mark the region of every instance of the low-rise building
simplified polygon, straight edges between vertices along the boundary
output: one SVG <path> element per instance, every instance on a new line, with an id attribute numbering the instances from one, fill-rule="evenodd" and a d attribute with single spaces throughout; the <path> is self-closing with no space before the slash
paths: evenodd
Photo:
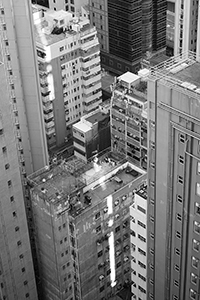
<path id="1" fill-rule="evenodd" d="M 110 133 L 110 114 L 102 112 L 100 109 L 97 111 L 89 114 L 82 117 L 81 120 L 73 125 L 73 135 L 74 151 L 74 155 L 82 159 L 86 162 L 94 156 L 109 148 L 111 144 Z"/>
<path id="2" fill-rule="evenodd" d="M 117 160 L 116 155 L 109 153 L 102 157 L 95 163 L 86 164 L 77 158 L 43 169 L 29 177 L 29 183 L 32 187 L 30 191 L 32 206 L 33 219 L 35 226 L 35 237 L 38 263 L 44 295 L 43 299 L 51 298 L 55 300 L 68 299 L 97 300 L 110 298 L 123 290 L 126 295 L 126 290 L 131 288 L 131 275 L 130 268 L 131 264 L 129 207 L 134 202 L 135 191 L 141 188 L 146 180 L 146 172 L 126 160 Z"/>

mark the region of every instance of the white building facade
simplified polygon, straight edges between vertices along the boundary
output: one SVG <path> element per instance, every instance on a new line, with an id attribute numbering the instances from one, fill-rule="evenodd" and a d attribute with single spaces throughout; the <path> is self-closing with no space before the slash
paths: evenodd
<path id="1" fill-rule="evenodd" d="M 69 135 L 72 124 L 78 121 L 83 114 L 90 112 L 96 109 L 102 101 L 101 82 L 100 55 L 99 44 L 95 27 L 91 26 L 88 19 L 84 17 L 77 18 L 73 17 L 71 13 L 63 11 L 48 11 L 44 13 L 44 17 L 35 22 L 36 43 L 38 56 L 38 61 L 40 73 L 40 80 L 47 139 L 49 147 L 62 144 Z"/>
<path id="2" fill-rule="evenodd" d="M 145 184 L 140 190 L 135 193 L 135 197 L 134 202 L 130 207 L 130 230 L 131 234 L 130 237 L 131 259 L 131 276 L 132 284 L 131 288 L 132 296 L 132 300 L 147 300 L 147 232 L 146 228 L 147 224 L 147 190 Z"/>
<path id="3" fill-rule="evenodd" d="M 175 27 L 174 50 L 174 56 L 188 51 L 189 50 L 195 52 L 197 55 L 197 57 L 200 57 L 200 5 L 200 0 L 195 1 L 191 0 L 176 0 L 175 5 Z"/>

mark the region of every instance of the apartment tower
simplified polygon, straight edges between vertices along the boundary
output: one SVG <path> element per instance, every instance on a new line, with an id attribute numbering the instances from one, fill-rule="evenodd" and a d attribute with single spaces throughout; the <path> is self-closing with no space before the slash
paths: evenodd
<path id="1" fill-rule="evenodd" d="M 143 57 L 151 53 L 165 49 L 166 43 L 166 1 L 160 0 L 126 1 L 102 0 L 89 0 L 90 21 L 96 26 L 101 46 L 102 65 L 108 70 L 116 74 L 121 74 L 127 71 L 130 71 L 136 73 L 140 67 L 140 62 Z"/>
<path id="2" fill-rule="evenodd" d="M 195 1 L 189 0 L 176 0 L 175 7 L 175 25 L 174 52 L 174 56 L 188 51 L 193 51 L 197 53 L 197 59 L 200 55 L 200 0 Z"/>
<path id="3" fill-rule="evenodd" d="M 87 113 L 94 111 L 102 101 L 100 57 L 99 44 L 95 27 L 91 25 L 87 17 L 73 17 L 73 14 L 63 10 L 57 11 L 48 10 L 41 16 L 42 11 L 36 11 L 34 15 L 35 25 L 35 34 L 39 71 L 42 100 L 41 103 L 43 109 L 48 147 L 50 147 L 62 145 L 72 132 L 72 124 L 80 120 L 80 117 Z"/>
<path id="4" fill-rule="evenodd" d="M 194 53 L 187 53 L 170 59 L 152 69 L 148 84 L 149 123 L 148 146 L 148 219 L 147 226 L 148 238 L 147 277 L 148 299 L 169 299 L 178 300 L 199 299 L 200 244 L 200 109 L 199 105 L 200 95 L 200 86 L 199 82 L 200 64 L 195 58 Z"/>

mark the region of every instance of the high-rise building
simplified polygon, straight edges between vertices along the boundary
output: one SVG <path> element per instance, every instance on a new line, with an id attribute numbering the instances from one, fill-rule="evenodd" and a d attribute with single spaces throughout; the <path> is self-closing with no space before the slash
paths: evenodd
<path id="1" fill-rule="evenodd" d="M 146 77 L 149 71 L 144 69 L 139 72 L 140 75 L 138 75 L 128 72 L 118 77 L 112 88 L 112 95 L 110 108 L 111 122 L 111 147 L 112 151 L 116 151 L 122 153 L 132 161 L 136 165 L 146 170 L 147 168 L 147 84 Z"/>
<path id="2" fill-rule="evenodd" d="M 42 108 L 38 69 L 36 55 L 36 49 L 34 41 L 31 6 L 30 2 L 25 0 L 19 1 L 12 1 L 0 0 L 0 15 L 1 25 L 0 35 L 1 57 L 7 71 L 5 75 L 9 84 L 9 90 L 10 100 L 13 105 L 13 113 L 15 116 L 15 125 L 18 130 L 18 139 L 21 144 L 26 170 L 28 174 L 48 164 L 48 156 Z"/>
<path id="3" fill-rule="evenodd" d="M 173 56 L 174 52 L 174 44 L 175 26 L 175 6 L 176 0 L 167 0 L 167 20 L 166 37 L 166 52 L 169 56 Z"/>
<path id="4" fill-rule="evenodd" d="M 189 0 L 176 0 L 175 7 L 175 27 L 174 50 L 174 56 L 185 52 L 192 51 L 196 52 L 198 57 L 200 56 L 200 0 L 195 1 Z"/>
<path id="5" fill-rule="evenodd" d="M 96 26 L 101 46 L 102 66 L 108 70 L 116 74 L 121 74 L 127 71 L 135 73 L 139 70 L 141 59 L 147 54 L 165 49 L 166 45 L 166 1 L 160 0 L 147 0 L 137 1 L 133 0 L 129 1 L 103 0 L 89 0 L 90 19 L 92 24 Z"/>
<path id="6" fill-rule="evenodd" d="M 88 113 L 96 109 L 102 101 L 101 80 L 100 55 L 99 44 L 95 27 L 91 25 L 87 17 L 73 17 L 71 13 L 62 11 L 48 11 L 44 12 L 44 16 L 40 17 L 41 11 L 35 12 L 34 16 L 35 24 L 35 35 L 39 69 L 41 91 L 42 95 L 42 102 L 48 146 L 50 147 L 63 144 L 71 132 L 71 128 L 72 124 L 78 121 L 83 114 Z"/>
<path id="7" fill-rule="evenodd" d="M 11 97 L 12 91 L 10 86 L 14 82 L 8 80 L 8 66 L 5 60 L 4 63 L 0 63 L 0 151 L 0 284 L 0 299 L 19 300 L 28 299 L 33 300 L 37 300 L 37 292 L 29 237 L 27 223 L 23 193 L 23 187 L 26 183 L 24 163 L 24 157 L 22 153 L 22 144 L 19 140 L 21 135 L 20 130 L 16 124 L 15 112 L 17 112 L 16 103 L 13 103 Z M 0 12 L 7 12 L 1 7 Z"/>
<path id="8" fill-rule="evenodd" d="M 200 269 L 200 103 L 200 64 L 195 58 L 194 52 L 172 58 L 152 69 L 148 84 L 149 126 L 148 185 L 148 254 L 147 263 L 148 269 L 147 273 L 148 299 L 179 299 L 183 300 L 194 299 L 199 299 L 198 281 Z"/>
<path id="9" fill-rule="evenodd" d="M 133 203 L 135 191 L 141 188 L 146 182 L 146 172 L 126 160 L 118 160 L 116 155 L 107 152 L 103 157 L 99 157 L 98 162 L 86 164 L 81 160 L 75 159 L 46 168 L 30 176 L 29 180 L 31 187 L 32 209 L 34 222 L 38 263 L 44 295 L 42 299 L 52 299 L 56 300 L 67 299 L 80 299 L 85 300 L 98 299 L 108 299 L 118 293 L 123 293 L 123 299 L 130 299 L 131 281 L 130 263 L 131 259 L 130 250 L 130 235 L 129 206 Z M 141 234 L 141 241 L 145 239 Z"/>
<path id="10" fill-rule="evenodd" d="M 139 190 L 135 192 L 134 203 L 130 207 L 130 235 L 131 257 L 131 288 L 132 296 L 131 300 L 138 300 L 136 299 L 147 300 L 147 185 L 144 184 Z"/>

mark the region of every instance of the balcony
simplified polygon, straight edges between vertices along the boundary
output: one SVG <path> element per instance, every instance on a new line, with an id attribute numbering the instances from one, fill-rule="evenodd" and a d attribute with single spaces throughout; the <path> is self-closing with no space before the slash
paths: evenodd
<path id="1" fill-rule="evenodd" d="M 54 121 L 49 121 L 51 122 L 45 123 L 45 127 L 46 129 L 50 129 L 50 128 L 55 126 L 55 125 Z"/>

